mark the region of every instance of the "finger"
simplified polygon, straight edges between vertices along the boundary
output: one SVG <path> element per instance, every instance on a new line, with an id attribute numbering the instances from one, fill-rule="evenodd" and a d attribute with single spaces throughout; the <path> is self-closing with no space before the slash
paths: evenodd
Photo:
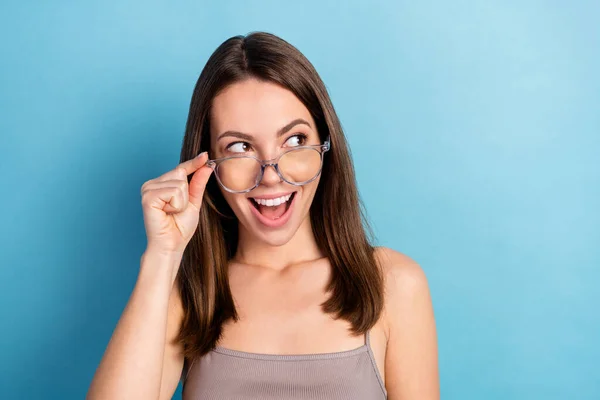
<path id="1" fill-rule="evenodd" d="M 203 195 L 208 181 L 213 170 L 213 169 L 208 166 L 204 166 L 194 173 L 192 178 L 189 183 L 189 202 L 194 205 L 198 209 L 200 209 L 202 202 Z"/>
<path id="2" fill-rule="evenodd" d="M 187 179 L 187 176 L 196 171 L 200 168 L 205 165 L 208 160 L 208 152 L 202 152 L 197 156 L 180 164 L 175 168 L 173 170 L 169 171 L 156 179 L 155 181 L 159 182 L 168 180 L 179 179 Z"/>
<path id="3" fill-rule="evenodd" d="M 179 188 L 171 187 L 165 187 L 146 192 L 143 197 L 142 202 L 142 206 L 161 210 L 165 212 L 179 212 L 184 209 L 183 194 Z"/>
<path id="4" fill-rule="evenodd" d="M 166 180 L 168 181 L 157 182 L 153 181 L 145 184 L 142 189 L 142 196 L 146 192 L 163 188 L 170 188 L 168 187 L 177 188 L 181 191 L 183 198 L 183 204 L 186 205 L 188 201 L 188 184 L 187 180 Z"/>

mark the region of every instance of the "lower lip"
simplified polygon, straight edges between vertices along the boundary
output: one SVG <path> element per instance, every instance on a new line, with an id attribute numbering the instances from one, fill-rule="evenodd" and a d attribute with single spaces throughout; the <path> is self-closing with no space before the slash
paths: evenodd
<path id="1" fill-rule="evenodd" d="M 296 193 L 291 201 L 291 203 L 286 211 L 281 217 L 277 219 L 273 219 L 267 218 L 261 214 L 259 210 L 252 204 L 250 206 L 252 212 L 259 221 L 264 225 L 271 228 L 277 228 L 282 226 L 290 219 L 295 201 L 297 196 L 297 191 Z M 254 200 L 249 199 L 250 202 L 253 202 Z"/>

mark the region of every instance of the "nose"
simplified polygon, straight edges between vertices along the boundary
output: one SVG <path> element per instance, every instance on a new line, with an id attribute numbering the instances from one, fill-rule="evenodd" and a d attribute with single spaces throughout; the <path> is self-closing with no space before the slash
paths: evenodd
<path id="1" fill-rule="evenodd" d="M 277 173 L 277 172 L 274 165 L 268 164 L 270 165 L 265 166 L 265 168 L 261 182 L 261 184 L 269 186 L 277 184 L 281 182 L 281 179 Z"/>

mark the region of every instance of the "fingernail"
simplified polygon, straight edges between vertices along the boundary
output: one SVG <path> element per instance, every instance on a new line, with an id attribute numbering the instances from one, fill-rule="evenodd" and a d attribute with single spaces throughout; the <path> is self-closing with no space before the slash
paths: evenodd
<path id="1" fill-rule="evenodd" d="M 205 151 L 203 152 L 202 152 L 196 156 L 196 158 L 200 158 L 201 157 L 208 152 Z"/>

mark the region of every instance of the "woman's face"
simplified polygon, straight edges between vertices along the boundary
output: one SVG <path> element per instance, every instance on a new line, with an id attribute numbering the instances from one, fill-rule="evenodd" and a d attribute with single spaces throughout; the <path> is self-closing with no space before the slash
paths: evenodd
<path id="1" fill-rule="evenodd" d="M 285 151 L 301 145 L 317 145 L 321 143 L 314 121 L 309 111 L 292 92 L 274 83 L 259 81 L 255 79 L 248 79 L 228 86 L 213 99 L 211 114 L 211 158 L 217 158 L 244 155 L 251 155 L 263 160 L 274 159 Z M 240 229 L 244 229 L 254 238 L 275 246 L 286 244 L 303 224 L 309 229 L 309 210 L 321 176 L 302 186 L 292 185 L 282 180 L 272 166 L 266 167 L 259 186 L 247 193 L 231 193 L 219 186 L 226 200 L 239 219 Z M 256 171 L 251 160 L 246 164 L 239 162 L 228 173 L 232 180 L 239 181 L 244 173 L 253 176 L 251 171 Z M 287 163 L 293 174 L 295 168 L 301 168 L 302 160 Z"/>

